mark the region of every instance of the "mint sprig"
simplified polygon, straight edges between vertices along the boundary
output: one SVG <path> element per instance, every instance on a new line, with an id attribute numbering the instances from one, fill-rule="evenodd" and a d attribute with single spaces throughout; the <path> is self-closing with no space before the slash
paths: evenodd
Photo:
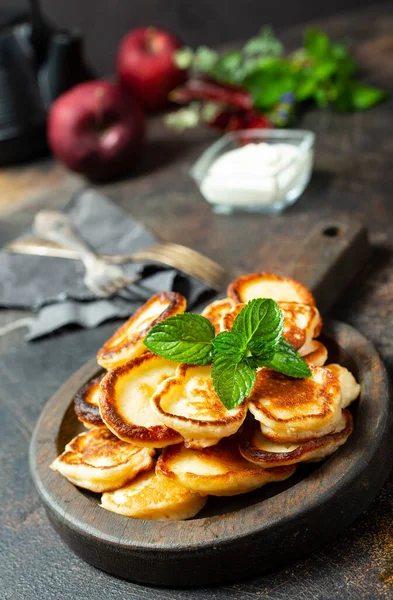
<path id="1" fill-rule="evenodd" d="M 247 344 L 243 337 L 239 334 L 231 331 L 223 331 L 216 336 L 213 340 L 213 357 L 224 356 L 236 363 L 237 363 L 242 359 L 247 348 Z"/>
<path id="2" fill-rule="evenodd" d="M 220 53 L 204 46 L 194 50 L 190 48 L 181 48 L 175 55 L 175 60 L 180 67 L 190 69 L 195 73 L 220 84 L 241 88 L 251 94 L 254 109 L 268 116 L 277 126 L 287 126 L 296 116 L 296 105 L 304 108 L 313 104 L 321 108 L 331 106 L 335 111 L 348 112 L 366 110 L 386 99 L 387 93 L 381 89 L 364 84 L 358 77 L 358 68 L 347 40 L 332 40 L 323 31 L 313 28 L 305 28 L 303 45 L 293 52 L 286 53 L 280 41 L 269 27 L 264 27 L 257 36 L 253 37 L 241 48 Z"/>
<path id="3" fill-rule="evenodd" d="M 170 360 L 187 364 L 204 365 L 211 363 L 212 359 L 212 342 L 215 335 L 215 331 L 213 325 L 204 317 L 190 313 L 176 315 L 161 322 L 152 328 L 144 341 L 145 346 L 153 353 L 162 357 Z"/>
<path id="4" fill-rule="evenodd" d="M 275 344 L 282 333 L 284 320 L 282 312 L 274 300 L 257 298 L 250 301 L 240 312 L 235 319 L 231 332 L 240 334 L 245 341 L 247 345 L 256 340 L 269 344 Z"/>
<path id="5" fill-rule="evenodd" d="M 187 313 L 174 316 L 163 321 L 151 329 L 144 341 L 145 346 L 154 353 L 164 358 L 178 362 L 196 365 L 206 365 L 212 363 L 212 376 L 214 388 L 220 399 L 227 409 L 235 408 L 249 395 L 255 383 L 257 367 L 268 367 L 291 377 L 302 378 L 311 377 L 311 371 L 305 362 L 291 345 L 282 336 L 284 317 L 276 302 L 270 299 L 253 299 L 238 314 L 230 332 L 224 331 L 215 336 L 213 325 L 203 316 Z"/>
<path id="6" fill-rule="evenodd" d="M 289 342 L 282 337 L 278 342 L 275 353 L 272 359 L 266 362 L 260 361 L 260 366 L 267 366 L 272 369 L 292 377 L 303 378 L 310 377 L 311 373 L 307 364 L 300 356 Z"/>
<path id="7" fill-rule="evenodd" d="M 236 363 L 233 362 L 224 355 L 218 355 L 213 362 L 212 367 L 212 376 L 214 388 L 220 399 L 228 410 L 232 409 L 239 405 L 251 392 L 254 386 L 256 378 L 256 369 L 251 366 L 247 360 L 242 360 Z"/>

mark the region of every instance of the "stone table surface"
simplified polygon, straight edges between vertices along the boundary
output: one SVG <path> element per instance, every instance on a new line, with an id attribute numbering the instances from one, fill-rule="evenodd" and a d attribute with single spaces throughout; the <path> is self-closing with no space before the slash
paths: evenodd
<path id="1" fill-rule="evenodd" d="M 266 598 L 271 600 L 330 599 L 387 599 L 393 597 L 393 478 L 389 480 L 368 510 L 333 542 L 306 558 L 275 572 L 251 580 L 218 587 L 183 590 L 153 588 L 119 580 L 84 563 L 68 549 L 50 527 L 29 475 L 27 461 L 29 440 L 36 421 L 46 401 L 69 376 L 93 355 L 118 324 L 111 321 L 91 331 L 70 328 L 35 343 L 25 343 L 22 329 L 0 336 L 1 464 L 0 504 L 2 513 L 1 538 L 0 600 L 141 599 L 239 600 Z M 233 266 L 246 272 L 269 267 L 284 272 L 311 225 L 339 210 L 363 218 L 369 229 L 372 251 L 369 263 L 342 296 L 331 312 L 332 316 L 352 324 L 375 343 L 390 371 L 393 365 L 392 323 L 393 319 L 393 143 L 392 130 L 393 102 L 389 101 L 370 111 L 349 115 L 334 114 L 329 111 L 312 111 L 303 118 L 301 126 L 317 133 L 315 173 L 309 187 L 298 203 L 282 215 L 272 217 L 241 215 L 229 217 L 213 215 L 187 174 L 191 164 L 212 139 L 212 133 L 201 129 L 180 134 L 170 134 L 158 118 L 150 123 L 149 142 L 142 163 L 132 178 L 101 186 L 101 190 L 126 210 L 149 226 L 160 238 L 188 245 L 210 256 L 227 267 Z M 0 171 L 0 242 L 6 243 L 30 224 L 36 211 L 43 206 L 61 208 L 85 182 L 51 160 L 45 159 L 34 164 Z M 333 36 L 350 36 L 354 41 L 354 51 L 368 80 L 387 89 L 393 90 L 393 4 L 389 3 L 326 19 L 317 23 Z M 28 315 L 23 311 L 5 310 L 0 313 L 0 327 Z M 290 48 L 300 43 L 301 27 L 282 32 Z"/>

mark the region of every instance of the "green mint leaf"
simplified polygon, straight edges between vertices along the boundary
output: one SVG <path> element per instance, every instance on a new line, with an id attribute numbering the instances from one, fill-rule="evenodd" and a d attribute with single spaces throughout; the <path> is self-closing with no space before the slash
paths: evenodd
<path id="1" fill-rule="evenodd" d="M 219 59 L 219 54 L 215 51 L 205 46 L 201 46 L 195 51 L 194 60 L 194 67 L 198 70 L 205 72 L 208 72 L 214 68 Z"/>
<path id="2" fill-rule="evenodd" d="M 312 70 L 314 79 L 319 82 L 328 80 L 336 73 L 337 69 L 337 64 L 335 60 L 325 59 L 316 64 Z"/>
<path id="3" fill-rule="evenodd" d="M 367 85 L 359 83 L 355 83 L 352 87 L 351 92 L 352 105 L 355 110 L 365 110 L 372 107 L 380 102 L 385 99 L 387 95 L 384 91 L 372 86 Z"/>
<path id="4" fill-rule="evenodd" d="M 256 370 L 249 364 L 247 360 L 242 361 L 236 364 L 227 357 L 221 355 L 214 360 L 212 367 L 212 376 L 214 388 L 224 406 L 229 410 L 239 405 L 250 393 L 255 383 L 256 377 Z"/>
<path id="5" fill-rule="evenodd" d="M 330 44 L 328 36 L 323 32 L 315 28 L 308 28 L 305 32 L 304 41 L 304 45 L 309 55 L 318 58 L 325 58 L 328 54 L 330 48 Z"/>
<path id="6" fill-rule="evenodd" d="M 295 93 L 297 102 L 301 102 L 310 98 L 313 94 L 315 90 L 317 84 L 314 78 L 308 74 L 302 74 L 299 78 L 296 87 Z"/>
<path id="7" fill-rule="evenodd" d="M 341 41 L 339 42 L 335 42 L 331 44 L 330 49 L 331 56 L 335 59 L 339 61 L 347 61 L 348 59 L 352 60 L 348 48 L 348 43 L 343 42 L 345 41 Z"/>
<path id="8" fill-rule="evenodd" d="M 262 111 L 271 109 L 276 105 L 284 94 L 295 90 L 296 86 L 296 78 L 292 64 L 288 61 L 273 57 L 268 57 L 260 62 L 258 67 L 249 75 L 245 79 L 243 83 L 244 87 L 249 90 L 253 97 L 255 107 Z"/>
<path id="9" fill-rule="evenodd" d="M 247 348 L 252 353 L 250 358 L 256 361 L 257 366 L 263 366 L 273 359 L 276 349 L 276 345 L 271 342 L 265 343 L 263 339 L 257 338 L 249 343 Z"/>
<path id="10" fill-rule="evenodd" d="M 275 346 L 282 333 L 284 320 L 283 314 L 274 300 L 270 299 L 259 299 L 250 300 L 237 316 L 233 324 L 231 331 L 240 335 L 244 340 L 246 347 L 250 342 L 262 337 L 261 343 L 268 344 Z"/>
<path id="11" fill-rule="evenodd" d="M 329 94 L 327 89 L 323 87 L 319 87 L 315 89 L 313 96 L 316 103 L 318 107 L 323 108 L 327 107 L 329 103 Z"/>
<path id="12" fill-rule="evenodd" d="M 240 52 L 230 52 L 221 57 L 219 64 L 220 68 L 224 72 L 230 73 L 237 70 L 241 66 L 242 57 Z"/>
<path id="13" fill-rule="evenodd" d="M 173 59 L 176 66 L 181 69 L 187 69 L 191 67 L 193 61 L 194 55 L 194 51 L 189 47 L 183 47 L 176 51 L 173 56 Z"/>
<path id="14" fill-rule="evenodd" d="M 283 46 L 279 40 L 274 34 L 272 29 L 269 27 L 263 27 L 260 31 L 258 36 L 250 39 L 245 45 L 242 50 L 243 54 L 248 55 L 264 55 L 281 56 L 283 53 Z"/>
<path id="15" fill-rule="evenodd" d="M 295 378 L 304 378 L 311 377 L 312 374 L 308 366 L 305 362 L 299 355 L 290 343 L 289 343 L 282 337 L 279 341 L 273 358 L 267 363 L 265 365 L 274 370 Z"/>
<path id="16" fill-rule="evenodd" d="M 217 116 L 222 110 L 222 105 L 216 102 L 206 102 L 201 106 L 200 113 L 201 119 L 205 122 L 209 123 L 214 120 Z"/>
<path id="17" fill-rule="evenodd" d="M 205 317 L 189 313 L 184 313 L 173 316 L 159 323 L 151 329 L 144 341 L 144 345 L 153 353 L 167 359 L 183 363 L 197 365 L 206 365 L 210 363 L 212 359 L 212 341 L 215 335 L 215 330 L 211 323 Z"/>
<path id="18" fill-rule="evenodd" d="M 196 127 L 199 123 L 203 116 L 201 112 L 201 107 L 199 102 L 192 102 L 186 107 L 180 109 L 176 111 L 168 113 L 164 118 L 164 122 L 168 127 L 178 131 L 182 131 L 186 129 Z"/>
<path id="19" fill-rule="evenodd" d="M 244 352 L 246 348 L 243 337 L 239 334 L 234 332 L 223 331 L 216 336 L 213 341 L 213 360 L 220 356 L 225 356 L 230 359 L 235 363 L 238 363 L 243 357 Z"/>
<path id="20" fill-rule="evenodd" d="M 347 80 L 340 78 L 340 80 L 333 84 L 331 91 L 332 99 L 332 103 L 335 110 L 342 112 L 347 112 L 353 110 L 353 106 L 351 94 L 351 89 L 349 84 Z"/>

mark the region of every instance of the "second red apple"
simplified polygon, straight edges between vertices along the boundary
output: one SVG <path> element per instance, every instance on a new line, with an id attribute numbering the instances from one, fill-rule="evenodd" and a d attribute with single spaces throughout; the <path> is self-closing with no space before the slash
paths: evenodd
<path id="1" fill-rule="evenodd" d="M 48 142 L 53 153 L 71 169 L 97 181 L 103 181 L 131 171 L 141 152 L 145 130 L 144 116 L 138 102 L 123 93 L 119 86 L 107 81 L 100 80 L 85 82 L 76 86 L 59 97 L 51 107 L 48 120 Z"/>
<path id="2" fill-rule="evenodd" d="M 178 68 L 174 61 L 174 52 L 184 45 L 170 32 L 152 27 L 144 27 L 130 31 L 123 39 L 120 44 L 117 56 L 117 70 L 120 82 L 128 89 L 138 96 L 147 111 L 156 111 L 164 108 L 168 103 L 168 93 L 186 80 L 186 72 Z"/>

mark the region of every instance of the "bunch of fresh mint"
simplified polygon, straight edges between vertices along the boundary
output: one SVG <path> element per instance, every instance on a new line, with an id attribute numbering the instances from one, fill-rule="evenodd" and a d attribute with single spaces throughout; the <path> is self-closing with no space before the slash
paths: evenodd
<path id="1" fill-rule="evenodd" d="M 276 302 L 270 299 L 254 299 L 247 303 L 234 320 L 231 331 L 224 331 L 216 335 L 214 328 L 208 319 L 202 316 L 190 313 L 181 314 L 168 318 L 152 328 L 144 341 L 145 346 L 156 355 L 181 363 L 196 365 L 207 365 L 212 363 L 212 377 L 215 391 L 227 409 L 231 409 L 237 406 L 249 395 L 255 384 L 257 368 L 264 366 L 296 378 L 310 377 L 311 373 L 306 363 L 282 335 L 284 321 L 283 314 Z"/>
<path id="2" fill-rule="evenodd" d="M 332 42 L 323 31 L 313 28 L 305 29 L 303 46 L 291 54 L 285 54 L 283 46 L 271 29 L 264 27 L 259 35 L 251 39 L 239 50 L 220 53 L 207 47 L 201 47 L 194 51 L 190 48 L 183 48 L 176 53 L 176 63 L 183 68 L 188 68 L 220 84 L 240 87 L 248 91 L 253 98 L 253 108 L 266 115 L 281 103 L 283 98 L 291 96 L 296 104 L 311 101 L 321 108 L 332 104 L 334 109 L 341 111 L 355 111 L 370 108 L 385 98 L 387 94 L 382 90 L 358 81 L 356 77 L 357 67 L 350 53 L 347 41 Z"/>

